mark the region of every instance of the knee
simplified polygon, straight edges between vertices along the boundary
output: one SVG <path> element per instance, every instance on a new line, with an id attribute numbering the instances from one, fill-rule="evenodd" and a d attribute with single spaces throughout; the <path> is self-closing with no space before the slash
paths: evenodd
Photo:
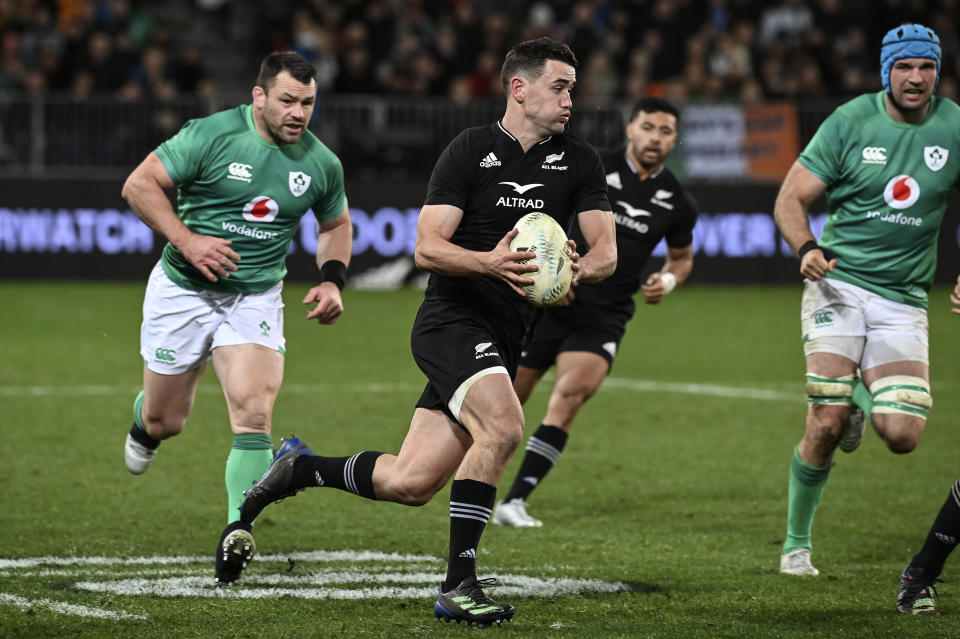
<path id="1" fill-rule="evenodd" d="M 143 415 L 143 425 L 146 433 L 155 439 L 162 440 L 178 435 L 185 427 L 187 416 L 182 414 L 167 413 L 165 412 L 158 413 L 148 412 Z"/>
<path id="2" fill-rule="evenodd" d="M 595 394 L 596 389 L 580 384 L 559 389 L 557 393 L 559 401 L 568 407 L 574 410 L 578 409 Z"/>
<path id="3" fill-rule="evenodd" d="M 270 411 L 263 403 L 258 401 L 249 401 L 243 403 L 234 409 L 231 417 L 233 430 L 236 431 L 260 433 L 269 433 L 271 418 Z"/>
<path id="4" fill-rule="evenodd" d="M 877 427 L 890 451 L 897 454 L 904 454 L 912 452 L 919 444 L 924 428 L 924 421 L 918 424 L 914 423 L 906 424 L 894 422 L 895 423 L 888 423 Z M 915 422 L 919 420 L 911 420 L 911 422 Z"/>
<path id="5" fill-rule="evenodd" d="M 811 404 L 808 413 L 806 426 L 807 436 L 817 447 L 832 451 L 838 443 L 842 434 L 845 421 L 849 413 L 849 407 L 830 406 L 819 404 Z"/>

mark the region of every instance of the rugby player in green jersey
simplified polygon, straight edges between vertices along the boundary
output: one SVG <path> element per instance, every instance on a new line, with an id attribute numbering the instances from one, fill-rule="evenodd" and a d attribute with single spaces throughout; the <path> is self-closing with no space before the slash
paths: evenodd
<path id="1" fill-rule="evenodd" d="M 309 290 L 302 303 L 315 306 L 307 312 L 307 319 L 332 325 L 344 311 L 341 294 L 352 249 L 352 227 L 344 189 L 343 171 L 339 159 L 307 129 L 316 101 L 317 81 L 315 69 L 297 53 L 279 51 L 264 58 L 252 94 L 252 103 L 187 122 L 175 136 L 161 144 L 129 175 L 121 195 L 145 223 L 169 240 L 148 282 L 143 307 L 141 354 L 144 361 L 143 388 L 134 401 L 134 421 L 125 444 L 125 463 L 132 474 L 145 473 L 161 441 L 181 433 L 191 410 L 199 381 L 211 359 L 226 400 L 234 440 L 226 462 L 227 525 L 216 548 L 215 573 L 219 584 L 234 582 L 256 552 L 250 522 L 241 522 L 238 509 L 245 491 L 266 471 L 272 460 L 272 411 L 283 377 L 285 344 L 281 292 L 289 244 L 305 212 L 312 209 L 318 225 L 317 263 L 320 269 L 319 284 Z M 177 207 L 172 207 L 165 191 L 177 187 Z"/>
<path id="2" fill-rule="evenodd" d="M 927 301 L 935 270 L 937 238 L 950 193 L 960 174 L 960 108 L 953 101 L 933 96 L 939 78 L 941 53 L 937 34 L 922 25 L 910 24 L 894 28 L 885 35 L 881 50 L 882 92 L 860 96 L 839 107 L 827 118 L 786 176 L 775 203 L 775 218 L 781 233 L 801 261 L 799 269 L 805 280 L 801 314 L 808 406 L 804 436 L 796 448 L 790 466 L 787 533 L 780 560 L 780 572 L 795 575 L 818 575 L 810 559 L 812 522 L 828 478 L 836 448 L 850 452 L 859 445 L 866 414 L 892 453 L 910 453 L 919 444 L 932 403 L 929 383 Z M 829 214 L 819 241 L 814 238 L 807 217 L 808 208 L 825 192 Z"/>

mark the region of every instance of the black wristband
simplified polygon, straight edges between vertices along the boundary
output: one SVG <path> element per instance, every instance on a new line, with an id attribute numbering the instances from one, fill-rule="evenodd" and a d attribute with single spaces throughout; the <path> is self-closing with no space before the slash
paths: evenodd
<path id="1" fill-rule="evenodd" d="M 328 260 L 321 266 L 320 273 L 320 282 L 333 282 L 341 291 L 344 287 L 346 282 L 346 275 L 347 267 L 342 261 L 336 260 Z"/>
<path id="2" fill-rule="evenodd" d="M 798 251 L 798 258 L 802 260 L 805 254 L 813 250 L 820 250 L 827 261 L 833 260 L 836 256 L 832 250 L 819 246 L 816 241 L 810 240 L 803 244 Z"/>
<path id="3" fill-rule="evenodd" d="M 802 260 L 806 253 L 812 250 L 821 249 L 815 240 L 811 240 L 804 243 L 798 250 L 798 258 Z"/>

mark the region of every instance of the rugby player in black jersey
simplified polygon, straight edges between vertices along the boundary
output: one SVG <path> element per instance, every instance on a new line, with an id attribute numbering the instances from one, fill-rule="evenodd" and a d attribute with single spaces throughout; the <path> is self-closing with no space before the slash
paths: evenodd
<path id="1" fill-rule="evenodd" d="M 524 415 L 511 382 L 519 363 L 521 346 L 538 310 L 525 301 L 522 287 L 533 282 L 526 275 L 537 267 L 521 263 L 535 254 L 509 250 L 515 223 L 528 211 L 545 211 L 568 229 L 576 216 L 583 239 L 592 247 L 588 256 L 574 258 L 575 282 L 596 282 L 610 275 L 616 266 L 616 238 L 601 160 L 594 148 L 564 133 L 572 109 L 571 92 L 576 80 L 576 58 L 567 45 L 545 38 L 520 43 L 506 55 L 501 74 L 507 109 L 499 122 L 462 131 L 446 148 L 434 168 L 418 224 L 415 259 L 418 266 L 432 274 L 414 324 L 411 341 L 414 359 L 429 379 L 398 455 L 367 451 L 340 458 L 314 456 L 299 442 L 286 442 L 270 469 L 248 493 L 240 512 L 243 520 L 251 520 L 268 504 L 307 487 L 324 486 L 342 489 L 368 498 L 422 506 L 451 479 L 449 566 L 434 607 L 435 617 L 487 626 L 514 617 L 514 607 L 491 600 L 481 588 L 492 581 L 476 579 L 476 557 L 480 538 L 496 502 L 496 486 L 509 459 L 522 439 Z"/>
<path id="2" fill-rule="evenodd" d="M 636 102 L 626 129 L 626 145 L 601 155 L 606 168 L 606 181 L 616 223 L 618 262 L 615 274 L 601 282 L 580 285 L 570 293 L 567 306 L 550 309 L 536 326 L 532 342 L 525 346 L 514 385 L 521 402 L 525 402 L 545 371 L 556 365 L 555 383 L 543 422 L 528 440 L 523 461 L 508 495 L 498 504 L 493 517 L 494 524 L 517 527 L 539 527 L 543 523 L 527 513 L 527 499 L 559 458 L 579 409 L 596 392 L 609 372 L 627 323 L 636 311 L 633 296 L 640 290 L 647 304 L 657 304 L 689 276 L 693 265 L 692 234 L 698 207 L 663 163 L 678 141 L 678 110 L 664 99 L 649 97 Z M 662 238 L 666 239 L 666 258 L 662 269 L 641 282 L 641 274 L 651 254 Z M 582 233 L 571 233 L 581 251 L 587 251 Z"/>

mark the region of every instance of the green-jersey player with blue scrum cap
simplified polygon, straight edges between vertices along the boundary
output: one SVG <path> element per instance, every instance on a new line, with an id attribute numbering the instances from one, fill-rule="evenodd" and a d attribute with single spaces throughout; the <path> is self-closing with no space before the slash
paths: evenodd
<path id="1" fill-rule="evenodd" d="M 960 175 L 960 106 L 934 94 L 939 78 L 941 54 L 939 36 L 923 25 L 907 24 L 893 28 L 883 38 L 880 57 L 883 91 L 860 96 L 840 106 L 823 123 L 786 176 L 776 200 L 775 217 L 781 233 L 800 260 L 800 274 L 805 278 L 801 314 L 808 406 L 804 435 L 794 452 L 790 467 L 787 532 L 781 555 L 781 573 L 812 576 L 819 572 L 811 563 L 813 519 L 829 476 L 835 449 L 851 452 L 859 445 L 867 417 L 892 453 L 909 453 L 919 444 L 933 402 L 929 385 L 927 299 L 935 271 L 937 239 L 950 194 Z M 810 205 L 825 193 L 829 214 L 819 241 L 812 236 L 807 215 Z"/>

